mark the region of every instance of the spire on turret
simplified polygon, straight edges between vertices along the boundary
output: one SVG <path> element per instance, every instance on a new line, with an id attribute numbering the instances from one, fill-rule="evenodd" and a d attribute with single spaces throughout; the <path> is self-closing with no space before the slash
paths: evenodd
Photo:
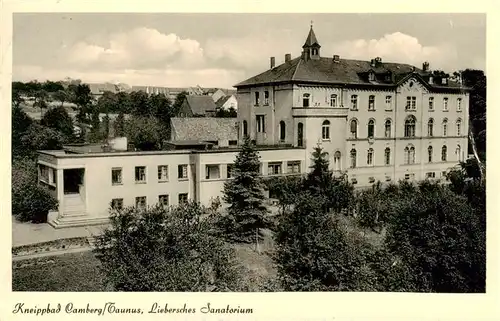
<path id="1" fill-rule="evenodd" d="M 313 29 L 313 22 L 311 21 L 310 31 L 304 44 L 302 47 L 303 49 L 303 57 L 305 60 L 312 59 L 319 59 L 320 57 L 320 49 L 321 47 L 317 39 Z"/>

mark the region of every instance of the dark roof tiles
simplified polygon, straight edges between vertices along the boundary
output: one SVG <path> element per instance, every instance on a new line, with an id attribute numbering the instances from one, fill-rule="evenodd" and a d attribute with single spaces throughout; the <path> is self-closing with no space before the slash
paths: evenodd
<path id="1" fill-rule="evenodd" d="M 337 62 L 334 62 L 333 58 L 323 57 L 319 59 L 310 59 L 306 61 L 300 57 L 298 57 L 239 83 L 234 87 L 254 86 L 252 85 L 294 82 L 301 82 L 362 85 L 363 84 L 372 84 L 365 75 L 371 70 L 378 74 L 385 74 L 389 73 L 393 75 L 392 80 L 382 82 L 376 81 L 375 84 L 384 85 L 395 85 L 411 73 L 416 73 L 420 75 L 428 74 L 411 65 L 398 63 L 386 62 L 382 62 L 373 67 L 369 61 L 346 59 L 341 59 Z M 440 84 L 436 84 L 430 85 L 436 88 L 454 88 L 459 87 L 459 84 L 450 80 L 446 86 L 440 86 Z"/>
<path id="2" fill-rule="evenodd" d="M 236 125 L 237 121 L 233 118 L 198 117 L 186 118 L 176 118 L 171 119 L 173 135 L 172 136 L 175 141 L 208 141 L 231 140 L 238 140 L 238 133 Z"/>

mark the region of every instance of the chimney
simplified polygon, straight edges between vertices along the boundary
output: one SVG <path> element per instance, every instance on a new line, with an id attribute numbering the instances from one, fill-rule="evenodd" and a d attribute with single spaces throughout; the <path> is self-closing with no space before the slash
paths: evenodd
<path id="1" fill-rule="evenodd" d="M 333 58 L 333 62 L 338 63 L 339 63 L 340 59 L 339 55 L 334 55 Z"/>
<path id="2" fill-rule="evenodd" d="M 430 71 L 429 70 L 429 62 L 424 62 L 423 64 L 423 68 L 422 68 L 424 72 Z"/>
<path id="3" fill-rule="evenodd" d="M 377 57 L 373 60 L 375 60 L 375 62 L 377 65 L 381 63 L 382 62 L 382 58 L 381 57 Z"/>
<path id="4" fill-rule="evenodd" d="M 371 61 L 370 65 L 373 67 L 375 67 L 375 60 L 373 59 L 371 59 Z"/>
<path id="5" fill-rule="evenodd" d="M 133 143 L 128 143 L 128 146 L 127 151 L 136 151 L 135 146 Z"/>
<path id="6" fill-rule="evenodd" d="M 429 84 L 433 84 L 433 77 L 432 74 L 429 78 Z"/>
<path id="7" fill-rule="evenodd" d="M 287 62 L 291 61 L 291 54 L 285 54 L 285 62 Z"/>
<path id="8" fill-rule="evenodd" d="M 275 67 L 275 57 L 270 57 L 270 69 L 271 69 Z"/>

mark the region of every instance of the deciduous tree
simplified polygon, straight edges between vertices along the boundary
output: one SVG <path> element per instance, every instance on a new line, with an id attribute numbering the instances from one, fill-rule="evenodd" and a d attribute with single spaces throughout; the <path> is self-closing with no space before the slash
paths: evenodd
<path id="1" fill-rule="evenodd" d="M 235 252 L 225 242 L 213 233 L 213 225 L 211 217 L 204 217 L 204 209 L 197 204 L 191 202 L 184 205 L 167 209 L 158 206 L 144 210 L 133 208 L 127 208 L 120 211 L 113 211 L 111 217 L 111 226 L 98 238 L 96 251 L 108 283 L 117 291 L 159 291 L 163 292 L 232 291 L 241 290 L 239 282 L 241 278 L 240 268 L 235 261 Z"/>

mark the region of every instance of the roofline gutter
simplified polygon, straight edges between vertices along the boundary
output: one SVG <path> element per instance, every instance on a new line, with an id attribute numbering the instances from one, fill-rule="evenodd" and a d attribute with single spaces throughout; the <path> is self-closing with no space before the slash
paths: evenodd
<path id="1" fill-rule="evenodd" d="M 323 85 L 337 85 L 343 87 L 348 87 L 350 86 L 360 88 L 380 88 L 395 89 L 400 85 L 400 81 L 398 84 L 377 84 L 369 83 L 365 84 L 355 83 L 335 82 L 317 81 L 293 80 L 288 80 L 286 81 L 264 82 L 260 83 L 245 85 L 235 85 L 234 87 L 238 89 L 249 88 L 259 86 L 272 86 L 288 84 L 300 84 Z M 463 87 L 456 87 L 434 86 L 429 86 L 424 81 L 427 89 L 435 91 L 471 91 L 472 88 L 461 86 Z"/>

